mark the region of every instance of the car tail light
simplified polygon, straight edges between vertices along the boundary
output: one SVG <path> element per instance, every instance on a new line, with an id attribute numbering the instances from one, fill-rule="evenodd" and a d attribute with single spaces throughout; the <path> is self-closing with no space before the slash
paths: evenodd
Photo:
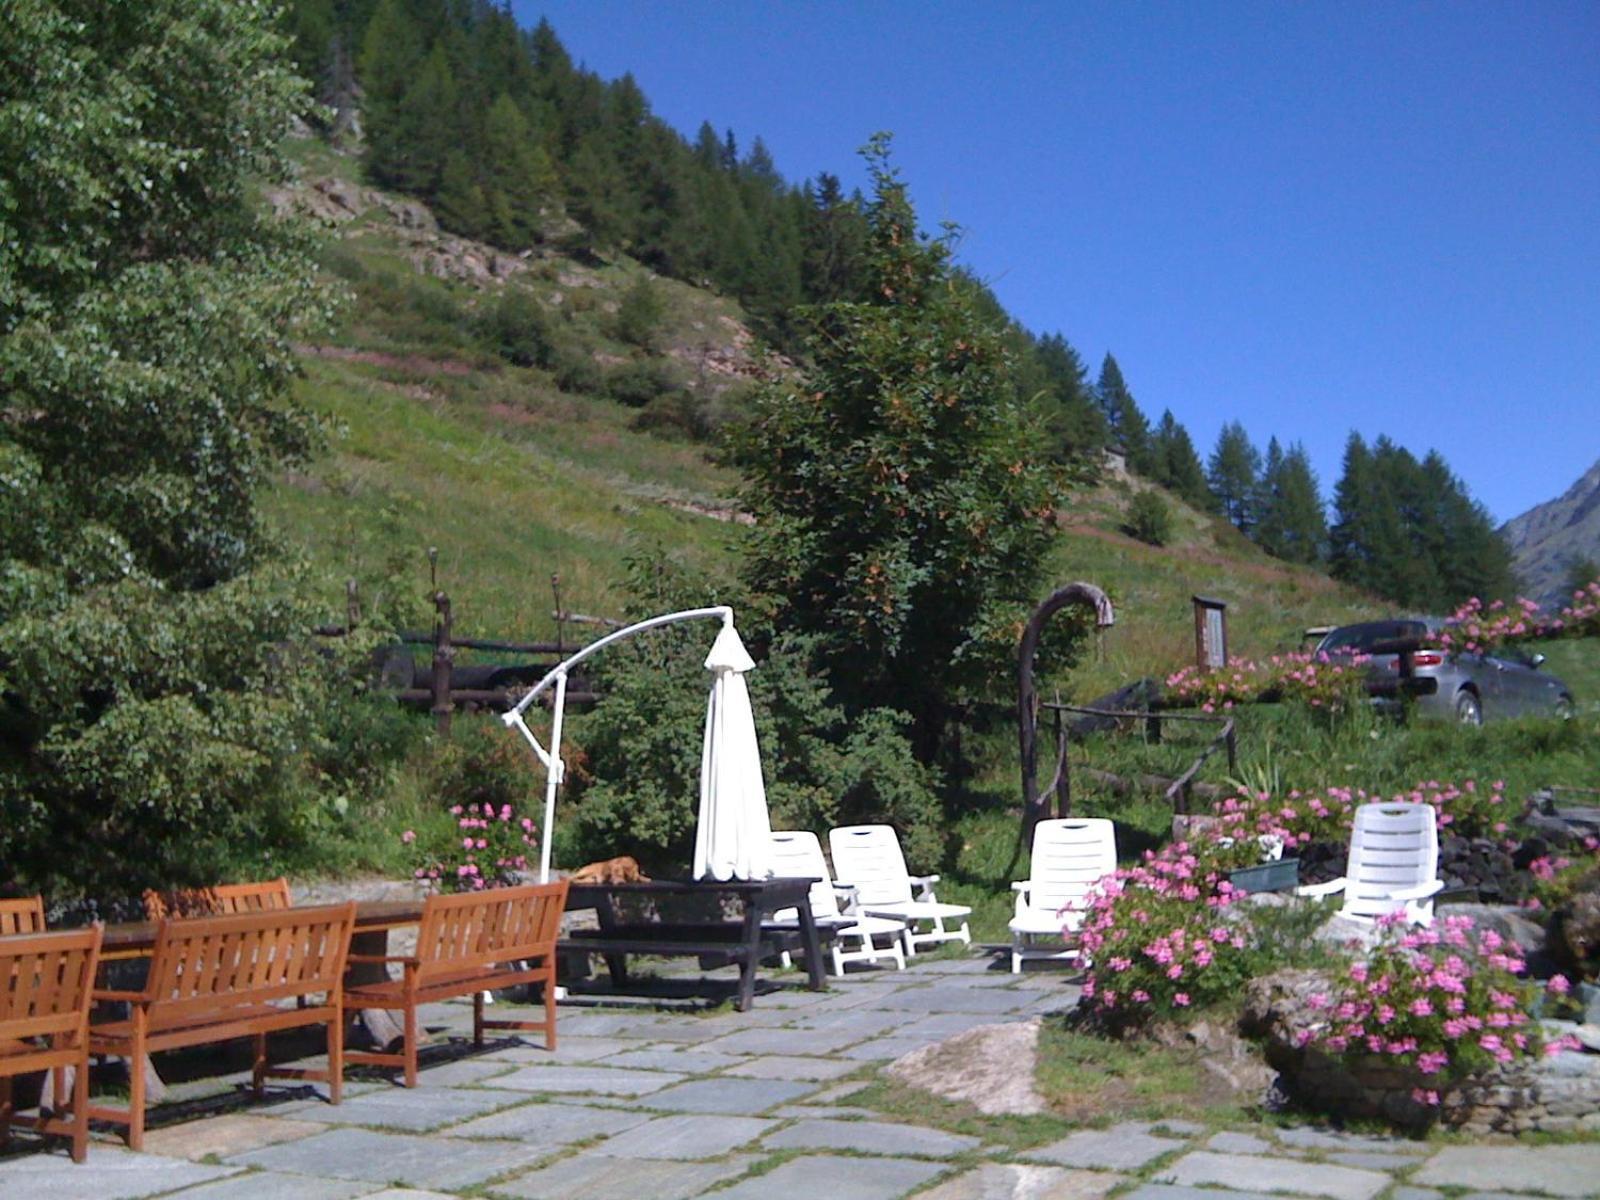
<path id="1" fill-rule="evenodd" d="M 1443 664 L 1444 657 L 1441 652 L 1430 650 L 1415 652 L 1412 657 L 1412 663 L 1413 667 L 1436 666 Z"/>

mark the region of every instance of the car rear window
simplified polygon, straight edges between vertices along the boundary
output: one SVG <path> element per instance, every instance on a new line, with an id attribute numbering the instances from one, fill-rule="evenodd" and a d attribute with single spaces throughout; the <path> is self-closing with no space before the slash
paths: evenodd
<path id="1" fill-rule="evenodd" d="M 1405 638 L 1422 637 L 1427 631 L 1427 625 L 1421 621 L 1392 621 L 1367 623 L 1338 628 L 1329 634 L 1319 648 L 1322 653 L 1364 652 L 1376 643 Z"/>

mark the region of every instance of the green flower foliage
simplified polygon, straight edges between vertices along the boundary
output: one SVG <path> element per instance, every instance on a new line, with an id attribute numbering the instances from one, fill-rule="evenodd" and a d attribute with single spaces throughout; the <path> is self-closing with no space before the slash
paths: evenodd
<path id="1" fill-rule="evenodd" d="M 318 430 L 288 396 L 295 333 L 328 313 L 300 232 L 261 213 L 253 189 L 283 172 L 277 144 L 305 99 L 305 85 L 287 69 L 273 6 L 248 0 L 17 0 L 7 6 L 0 56 L 0 881 L 64 891 L 215 881 L 231 847 L 287 844 L 302 821 L 293 806 L 314 735 L 303 678 L 338 672 L 299 668 L 287 642 L 310 623 L 278 576 L 261 570 L 270 557 L 253 499 L 269 472 L 311 450 Z"/>
<path id="2" fill-rule="evenodd" d="M 952 275 L 950 234 L 931 240 L 919 234 L 905 186 L 887 163 L 887 139 L 879 138 L 866 151 L 876 190 L 868 213 L 871 236 L 866 300 L 816 308 L 801 379 L 773 384 L 759 396 L 734 452 L 746 478 L 745 502 L 756 518 L 748 579 L 757 591 L 773 598 L 780 628 L 812 636 L 841 700 L 851 713 L 874 707 L 905 708 L 912 714 L 920 756 L 931 759 L 958 697 L 986 691 L 1006 670 L 1038 583 L 1059 487 L 1011 385 L 1005 343 Z"/>

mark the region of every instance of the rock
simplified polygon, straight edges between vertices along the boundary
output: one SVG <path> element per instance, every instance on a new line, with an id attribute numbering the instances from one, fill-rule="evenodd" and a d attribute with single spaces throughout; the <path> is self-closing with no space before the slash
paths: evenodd
<path id="1" fill-rule="evenodd" d="M 1592 976 L 1600 966 L 1600 874 L 1585 881 L 1582 889 L 1556 911 L 1552 923 L 1557 951 L 1583 974 Z"/>
<path id="2" fill-rule="evenodd" d="M 1374 923 L 1355 920 L 1340 913 L 1336 913 L 1312 934 L 1313 940 L 1330 946 L 1370 951 L 1380 939 L 1380 932 Z"/>
<path id="3" fill-rule="evenodd" d="M 887 1073 L 898 1081 L 949 1100 L 969 1102 L 985 1115 L 1034 1114 L 1046 1111 L 1045 1101 L 1034 1088 L 1040 1018 L 1027 1021 L 976 1027 L 929 1046 L 914 1050 L 889 1065 Z"/>
<path id="4" fill-rule="evenodd" d="M 1248 1096 L 1253 1103 L 1265 1096 L 1278 1074 L 1264 1062 L 1261 1053 L 1232 1027 L 1201 1019 L 1188 1027 L 1170 1026 L 1155 1030 L 1155 1038 L 1163 1044 L 1196 1048 L 1201 1052 L 1201 1067 L 1233 1093 Z"/>

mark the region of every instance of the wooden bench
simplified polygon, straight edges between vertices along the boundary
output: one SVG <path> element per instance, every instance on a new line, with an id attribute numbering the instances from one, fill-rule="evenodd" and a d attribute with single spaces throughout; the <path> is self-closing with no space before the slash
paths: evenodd
<path id="1" fill-rule="evenodd" d="M 409 956 L 351 955 L 351 963 L 401 964 L 403 976 L 382 983 L 354 985 L 347 989 L 345 1001 L 353 1007 L 399 1010 L 403 1015 L 402 1051 L 350 1051 L 346 1057 L 350 1062 L 403 1068 L 405 1087 L 417 1085 L 418 1005 L 471 994 L 474 999 L 474 1045 L 482 1045 L 484 1029 L 542 1030 L 549 1050 L 556 1046 L 555 945 L 567 893 L 567 882 L 560 882 L 429 897 L 424 904 L 415 953 Z M 544 1021 L 484 1020 L 484 992 L 530 983 L 543 984 Z"/>
<path id="2" fill-rule="evenodd" d="M 142 895 L 148 921 L 158 921 L 168 917 L 193 917 L 285 909 L 293 905 L 286 877 L 280 877 L 272 881 L 216 885 L 204 888 L 178 889 L 162 892 L 148 888 Z"/>
<path id="3" fill-rule="evenodd" d="M 11 899 L 0 899 L 0 936 L 41 932 L 45 931 L 45 921 L 42 897 L 34 896 Z"/>
<path id="4" fill-rule="evenodd" d="M 101 944 L 102 926 L 96 925 L 87 929 L 0 936 L 0 1146 L 6 1142 L 13 1123 L 44 1133 L 69 1136 L 73 1161 L 83 1162 L 87 1149 L 89 1021 L 90 1000 Z M 42 1096 L 38 1117 L 15 1117 L 12 1100 L 13 1076 L 39 1071 L 50 1071 L 53 1085 L 49 1104 Z M 66 1073 L 72 1071 L 71 1121 L 62 1119 L 68 1107 Z"/>
<path id="5" fill-rule="evenodd" d="M 134 1151 L 142 1148 L 146 1106 L 144 1056 L 151 1052 L 253 1036 L 252 1089 L 260 1096 L 267 1075 L 327 1081 L 331 1103 L 339 1104 L 342 1092 L 344 1019 L 342 981 L 356 909 L 349 904 L 281 909 L 199 918 L 162 920 L 157 931 L 147 981 L 142 991 L 96 990 L 95 1000 L 127 1002 L 129 1018 L 90 1026 L 90 1049 L 93 1053 L 120 1056 L 130 1063 L 130 1102 L 126 1109 L 90 1106 L 90 1117 L 128 1125 L 128 1144 Z M 274 1031 L 326 1023 L 327 1070 L 270 1069 L 267 1060 L 267 1035 Z"/>

